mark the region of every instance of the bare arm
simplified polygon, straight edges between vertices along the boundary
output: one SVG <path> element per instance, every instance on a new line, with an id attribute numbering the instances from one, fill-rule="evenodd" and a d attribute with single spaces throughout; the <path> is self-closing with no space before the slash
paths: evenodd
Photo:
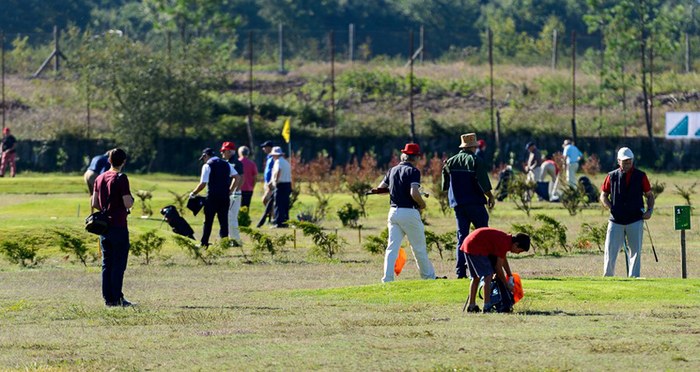
<path id="1" fill-rule="evenodd" d="M 653 192 L 649 191 L 644 194 L 647 200 L 647 208 L 643 216 L 643 219 L 650 219 L 652 215 L 654 206 L 655 204 L 655 198 L 653 194 Z"/>
<path id="2" fill-rule="evenodd" d="M 602 192 L 600 196 L 600 201 L 606 209 L 611 209 L 612 207 L 609 197 L 611 195 L 607 192 Z"/>
<path id="3" fill-rule="evenodd" d="M 91 204 L 92 208 L 99 210 L 99 204 L 97 198 L 97 192 L 93 193 L 91 200 Z"/>
<path id="4" fill-rule="evenodd" d="M 206 187 L 207 183 L 205 182 L 200 182 L 197 186 L 190 194 L 192 195 L 196 195 L 200 192 Z"/>
<path id="5" fill-rule="evenodd" d="M 132 195 L 128 194 L 122 196 L 123 202 L 126 209 L 130 209 L 132 207 L 134 203 L 134 199 Z"/>
<path id="6" fill-rule="evenodd" d="M 505 269 L 508 274 L 509 275 L 513 275 L 510 273 L 510 269 L 506 258 L 503 258 L 497 257 L 496 266 L 495 270 L 496 272 L 497 277 L 504 283 L 508 283 L 504 269 Z"/>
<path id="7" fill-rule="evenodd" d="M 243 177 L 239 174 L 232 176 L 232 180 L 229 189 L 229 193 L 232 193 L 238 189 L 239 189 L 243 181 L 242 182 Z"/>
<path id="8" fill-rule="evenodd" d="M 420 192 L 419 187 L 417 184 L 413 184 L 412 186 L 411 184 L 410 194 L 413 200 L 418 204 L 418 209 L 422 209 L 426 208 L 426 204 L 422 197 L 421 193 Z"/>

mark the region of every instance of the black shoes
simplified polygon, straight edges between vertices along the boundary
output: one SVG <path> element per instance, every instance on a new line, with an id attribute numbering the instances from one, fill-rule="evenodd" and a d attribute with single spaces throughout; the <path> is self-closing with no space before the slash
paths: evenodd
<path id="1" fill-rule="evenodd" d="M 468 313 L 480 313 L 481 311 L 481 309 L 477 306 L 479 305 L 474 305 L 473 307 L 469 307 L 467 310 Z"/>
<path id="2" fill-rule="evenodd" d="M 448 279 L 447 276 L 436 276 L 435 278 L 436 280 L 439 279 Z"/>
<path id="3" fill-rule="evenodd" d="M 123 297 L 121 298 L 115 302 L 106 302 L 106 306 L 109 307 L 129 307 L 136 306 L 136 304 L 129 301 Z"/>

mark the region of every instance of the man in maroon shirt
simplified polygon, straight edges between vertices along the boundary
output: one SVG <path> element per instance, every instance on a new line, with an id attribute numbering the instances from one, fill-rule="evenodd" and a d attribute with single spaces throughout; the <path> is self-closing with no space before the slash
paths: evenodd
<path id="1" fill-rule="evenodd" d="M 513 283 L 507 280 L 506 276 L 513 277 L 505 253 L 510 252 L 518 254 L 530 249 L 530 236 L 521 232 L 514 236 L 493 228 L 484 227 L 474 230 L 464 241 L 460 250 L 466 253 L 466 258 L 471 280 L 468 304 L 468 312 L 481 312 L 476 303 L 476 296 L 480 280 L 483 279 L 484 313 L 494 311 L 490 298 L 492 277 L 495 272 L 499 280 L 507 284 L 509 290 L 513 290 Z M 495 256 L 495 265 L 493 265 L 489 256 Z"/>
<path id="2" fill-rule="evenodd" d="M 127 156 L 124 150 L 116 148 L 108 152 L 110 166 L 110 170 L 98 176 L 95 182 L 91 205 L 97 210 L 106 211 L 109 217 L 109 229 L 106 234 L 100 236 L 100 246 L 102 253 L 102 293 L 105 303 L 109 307 L 121 306 L 125 307 L 133 305 L 130 301 L 126 300 L 122 292 L 123 278 L 127 266 L 128 254 L 130 246 L 127 222 L 128 209 L 133 206 L 134 200 L 131 194 L 128 178 L 121 171 L 125 164 Z"/>

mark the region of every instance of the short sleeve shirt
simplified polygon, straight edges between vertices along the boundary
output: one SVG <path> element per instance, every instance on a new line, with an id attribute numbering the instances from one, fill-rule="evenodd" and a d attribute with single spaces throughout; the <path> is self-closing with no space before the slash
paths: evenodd
<path id="1" fill-rule="evenodd" d="M 109 162 L 108 155 L 104 154 L 103 155 L 99 155 L 92 158 L 89 167 L 88 165 L 88 170 L 92 171 L 98 174 L 101 174 L 109 170 L 111 166 Z"/>
<path id="2" fill-rule="evenodd" d="M 477 229 L 468 235 L 463 242 L 460 250 L 472 255 L 485 256 L 494 255 L 501 258 L 505 258 L 507 253 L 512 248 L 512 235 L 496 229 L 486 227 Z"/>
<path id="3" fill-rule="evenodd" d="M 95 181 L 94 190 L 100 210 L 106 209 L 110 220 L 111 226 L 120 227 L 127 227 L 127 217 L 128 213 L 123 201 L 123 196 L 127 195 L 131 195 L 129 181 L 126 175 L 112 171 L 108 171 L 97 177 Z"/>
<path id="4" fill-rule="evenodd" d="M 410 190 L 413 185 L 416 185 L 420 186 L 420 171 L 411 164 L 407 162 L 402 162 L 390 169 L 383 179 L 383 183 L 389 185 L 390 199 L 390 204 L 392 207 L 403 208 L 414 208 L 418 206 L 410 194 Z"/>
<path id="5" fill-rule="evenodd" d="M 244 157 L 239 158 L 239 160 L 243 165 L 243 169 L 244 181 L 241 187 L 241 191 L 253 191 L 258 173 L 257 167 L 256 167 L 255 163 Z"/>
<path id="6" fill-rule="evenodd" d="M 583 155 L 579 149 L 574 145 L 568 145 L 564 148 L 563 153 L 564 157 L 565 156 L 567 165 L 568 164 L 570 164 L 578 162 L 582 155 Z"/>
<path id="7" fill-rule="evenodd" d="M 601 191 L 607 193 L 611 193 L 611 183 L 609 173 L 605 179 L 601 187 Z M 646 193 L 651 191 L 651 187 L 650 183 L 646 174 L 642 178 L 642 192 Z M 635 169 L 634 167 L 625 174 L 625 181 L 626 185 L 629 185 L 630 180 L 632 173 Z"/>
<path id="8" fill-rule="evenodd" d="M 291 183 L 292 179 L 291 174 L 291 165 L 285 158 L 281 157 L 275 161 L 273 166 L 272 177 L 272 181 L 274 184 L 281 183 Z M 276 178 L 279 173 L 279 179 Z"/>
<path id="9" fill-rule="evenodd" d="M 2 151 L 4 151 L 8 150 L 14 146 L 16 142 L 16 138 L 12 135 L 8 135 L 2 139 Z"/>

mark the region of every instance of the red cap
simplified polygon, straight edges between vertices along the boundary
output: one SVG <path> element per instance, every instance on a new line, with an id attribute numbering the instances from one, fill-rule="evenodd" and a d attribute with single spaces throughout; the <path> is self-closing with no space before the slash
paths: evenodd
<path id="1" fill-rule="evenodd" d="M 3 134 L 6 134 L 10 132 L 10 128 L 9 127 L 5 127 L 4 129 L 3 127 Z"/>
<path id="2" fill-rule="evenodd" d="M 478 147 L 482 147 L 486 146 L 486 144 L 485 140 L 481 139 L 477 141 L 478 145 Z"/>
<path id="3" fill-rule="evenodd" d="M 236 149 L 235 144 L 232 142 L 224 142 L 221 147 L 220 151 L 222 152 L 227 150 L 231 150 L 232 151 Z"/>
<path id="4" fill-rule="evenodd" d="M 409 155 L 419 155 L 421 154 L 419 145 L 414 143 L 409 143 L 405 145 L 404 149 L 401 150 L 402 153 Z"/>

